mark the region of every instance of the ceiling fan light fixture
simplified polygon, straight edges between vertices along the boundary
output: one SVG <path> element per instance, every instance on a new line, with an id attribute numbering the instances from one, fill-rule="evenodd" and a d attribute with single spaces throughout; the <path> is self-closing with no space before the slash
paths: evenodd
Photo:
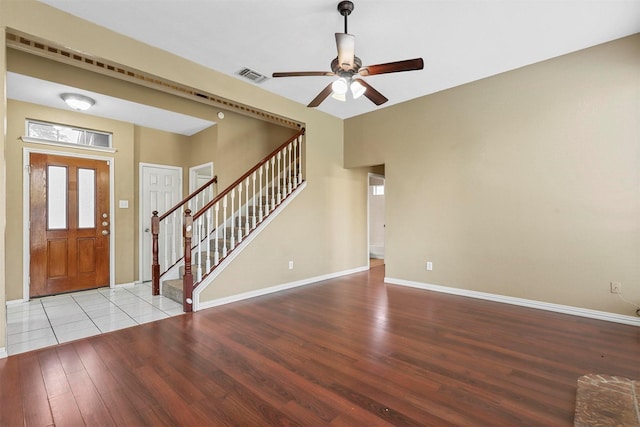
<path id="1" fill-rule="evenodd" d="M 342 78 L 340 78 L 333 82 L 332 87 L 333 93 L 336 94 L 342 95 L 346 94 L 346 93 L 348 89 L 348 85 L 346 79 L 341 77 Z"/>
<path id="2" fill-rule="evenodd" d="M 353 1 L 343 0 L 338 3 L 338 11 L 344 18 L 344 33 L 335 33 L 337 56 L 331 62 L 330 71 L 277 72 L 272 73 L 272 77 L 287 77 L 328 76 L 336 76 L 337 80 L 330 83 L 306 106 L 311 107 L 317 107 L 327 98 L 331 95 L 335 100 L 346 101 L 347 97 L 356 99 L 364 95 L 378 107 L 389 100 L 363 79 L 358 78 L 376 75 L 418 70 L 422 70 L 425 62 L 420 58 L 363 66 L 361 59 L 355 56 L 355 36 L 348 33 L 347 18 L 352 12 L 354 8 Z M 352 95 L 347 95 L 350 89 Z"/>
<path id="3" fill-rule="evenodd" d="M 60 95 L 60 96 L 69 107 L 75 110 L 84 111 L 88 109 L 95 104 L 95 100 L 89 97 L 80 94 L 68 93 L 64 93 Z"/>
<path id="4" fill-rule="evenodd" d="M 355 80 L 351 83 L 350 88 L 352 95 L 354 100 L 358 98 L 364 94 L 366 90 L 366 87 L 362 85 L 359 81 Z"/>

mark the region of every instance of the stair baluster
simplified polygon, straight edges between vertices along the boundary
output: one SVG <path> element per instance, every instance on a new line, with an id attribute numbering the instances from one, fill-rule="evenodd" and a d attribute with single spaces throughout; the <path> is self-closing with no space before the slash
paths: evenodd
<path id="1" fill-rule="evenodd" d="M 250 233 L 249 212 L 249 188 L 250 180 L 248 176 L 245 181 L 245 232 L 245 236 L 249 234 Z"/>
<path id="2" fill-rule="evenodd" d="M 177 298 L 182 300 L 185 311 L 190 311 L 192 307 L 193 289 L 201 283 L 268 217 L 302 182 L 301 158 L 304 128 L 299 133 L 283 144 L 217 196 L 213 197 L 212 184 L 218 180 L 215 178 L 168 212 L 159 217 L 155 211 L 152 220 L 152 239 L 154 249 L 152 270 L 154 295 L 159 292 L 159 280 L 167 270 L 165 266 L 177 268 L 183 263 L 182 289 L 169 287 Z M 183 228 L 184 245 L 173 243 L 180 235 L 171 236 L 170 229 Z M 163 254 L 164 260 L 161 265 L 158 260 L 158 246 L 166 248 Z M 188 207 L 186 203 L 194 197 L 198 197 Z M 184 216 L 179 213 L 180 207 L 185 208 Z M 190 206 L 199 209 L 193 215 Z M 178 253 L 184 249 L 182 258 Z M 174 253 L 181 259 L 175 260 Z"/>
<path id="3" fill-rule="evenodd" d="M 233 226 L 234 222 L 235 206 L 234 202 L 235 200 L 235 188 L 232 188 L 230 193 L 231 201 L 231 206 L 230 211 L 231 217 L 231 221 L 230 234 L 231 232 L 230 241 L 230 249 L 234 248 L 236 244 L 235 237 L 235 227 Z M 225 223 L 225 228 L 226 226 L 226 221 Z"/>
<path id="4" fill-rule="evenodd" d="M 224 226 L 227 222 L 228 195 L 226 193 L 223 198 L 223 206 L 222 204 L 223 212 L 223 220 L 222 224 L 217 224 L 217 226 L 222 226 L 222 234 L 223 238 L 222 245 L 222 256 L 223 258 L 227 256 L 227 231 Z"/>
<path id="5" fill-rule="evenodd" d="M 241 225 L 239 225 L 241 221 L 241 214 L 242 212 L 241 207 L 242 201 L 243 181 L 237 186 L 238 196 L 238 201 L 237 220 L 232 221 L 232 226 L 237 232 L 237 242 L 240 243 L 243 238 L 243 232 L 242 234 L 243 229 Z"/>
<path id="6" fill-rule="evenodd" d="M 263 168 L 262 166 L 258 169 L 259 181 L 259 194 L 258 201 L 259 211 L 258 222 L 262 222 L 263 218 L 263 212 L 262 195 L 263 181 L 262 183 L 263 172 Z"/>
<path id="7" fill-rule="evenodd" d="M 277 179 L 275 180 L 275 184 L 277 187 L 277 203 L 280 204 L 282 200 L 281 185 L 280 179 L 281 175 L 281 151 L 278 151 L 277 156 L 276 154 L 277 160 Z"/>
<path id="8" fill-rule="evenodd" d="M 207 210 L 206 217 L 207 229 L 206 240 L 207 244 L 206 245 L 207 249 L 206 264 L 206 271 L 210 271 L 212 266 L 211 263 L 211 255 L 212 251 L 211 244 L 211 240 L 210 236 L 212 235 L 212 222 L 211 217 L 212 213 L 211 210 Z"/>
<path id="9" fill-rule="evenodd" d="M 252 220 L 252 229 L 256 228 L 257 223 L 256 218 L 256 196 L 255 198 L 256 192 L 256 182 L 257 172 L 254 171 L 252 175 L 253 185 L 253 195 L 252 199 L 253 207 L 253 211 L 251 212 Z"/>
<path id="10" fill-rule="evenodd" d="M 214 206 L 215 218 L 215 242 L 214 247 L 215 251 L 214 260 L 214 265 L 218 265 L 219 261 L 220 261 L 219 244 L 219 226 L 218 228 L 219 220 L 219 202 L 216 202 Z"/>
<path id="11" fill-rule="evenodd" d="M 298 166 L 297 157 L 297 148 L 298 142 L 296 138 L 292 143 L 293 147 L 293 169 L 294 189 L 299 184 L 298 177 L 298 172 L 297 170 Z"/>

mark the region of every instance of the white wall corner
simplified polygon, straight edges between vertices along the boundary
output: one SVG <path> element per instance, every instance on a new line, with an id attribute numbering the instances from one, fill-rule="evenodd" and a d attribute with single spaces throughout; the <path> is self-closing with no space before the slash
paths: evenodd
<path id="1" fill-rule="evenodd" d="M 0 359 L 7 358 L 8 356 L 8 354 L 5 347 L 0 347 Z"/>
<path id="2" fill-rule="evenodd" d="M 618 323 L 636 326 L 640 326 L 640 318 L 613 313 L 582 308 L 538 301 L 482 292 L 411 281 L 389 277 L 385 277 L 383 282 L 387 283 L 450 294 L 502 303 L 555 312 L 565 314 Z"/>

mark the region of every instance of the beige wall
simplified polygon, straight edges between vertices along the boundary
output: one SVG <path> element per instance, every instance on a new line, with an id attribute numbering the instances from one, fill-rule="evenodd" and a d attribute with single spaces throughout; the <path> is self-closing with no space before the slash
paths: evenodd
<path id="1" fill-rule="evenodd" d="M 366 170 L 345 170 L 342 166 L 343 124 L 340 120 L 268 92 L 254 85 L 207 69 L 169 54 L 77 19 L 33 0 L 13 1 L 0 0 L 0 14 L 6 26 L 66 46 L 104 58 L 244 104 L 301 122 L 306 123 L 307 177 L 310 183 L 301 196 L 280 216 L 270 226 L 268 231 L 253 242 L 252 248 L 239 256 L 232 265 L 216 282 L 216 287 L 234 293 L 347 270 L 366 265 L 367 250 L 366 245 Z M 293 253 L 296 267 L 288 271 L 287 264 Z M 280 237 L 274 247 L 274 239 L 268 239 L 269 234 Z M 217 152 L 216 157 L 216 170 L 222 166 Z M 224 144 L 224 136 L 218 136 L 218 144 Z M 3 328 L 4 317 L 0 321 L 0 332 Z M 4 65 L 0 71 L 4 78 Z M 4 107 L 1 115 L 7 115 Z"/>
<path id="2" fill-rule="evenodd" d="M 262 160 L 275 149 L 296 133 L 297 130 L 274 125 L 260 120 L 247 121 L 246 117 L 237 113 L 227 112 L 223 120 L 219 121 L 218 160 L 215 165 L 215 172 L 219 177 L 218 185 L 220 189 L 226 188 L 247 171 L 247 159 L 252 160 L 249 162 L 252 166 Z"/>
<path id="3" fill-rule="evenodd" d="M 320 139 L 322 144 L 310 143 L 306 146 L 308 187 L 289 205 L 284 213 L 276 218 L 238 257 L 216 280 L 201 296 L 201 302 L 212 300 L 254 290 L 259 287 L 270 287 L 367 265 L 368 259 L 366 211 L 367 207 L 367 168 L 347 170 L 342 167 L 342 125 L 331 125 L 336 120 L 325 115 L 322 120 L 317 120 L 312 127 L 307 126 L 307 135 L 313 135 L 315 140 Z M 288 261 L 294 261 L 294 270 L 288 270 Z"/>
<path id="4" fill-rule="evenodd" d="M 5 0 L 0 0 L 0 37 L 3 41 L 0 45 L 0 112 L 1 116 L 0 123 L 0 194 L 6 194 L 6 161 L 5 156 L 6 130 L 6 120 L 4 119 L 6 110 L 6 95 L 5 91 L 6 83 L 6 78 L 5 74 L 6 66 L 5 28 L 6 24 L 4 18 L 2 3 Z M 0 354 L 6 349 L 6 287 L 6 274 L 0 274 Z M 6 225 L 6 196 L 0 197 L 0 272 L 4 272 L 6 265 L 5 259 Z"/>
<path id="5" fill-rule="evenodd" d="M 345 164 L 350 167 L 385 163 L 386 185 L 386 276 L 394 278 L 466 289 L 629 315 L 633 315 L 636 309 L 609 292 L 609 281 L 621 281 L 626 298 L 640 302 L 640 35 L 629 37 L 347 120 L 345 124 Z M 433 261 L 433 271 L 425 271 L 425 262 Z"/>

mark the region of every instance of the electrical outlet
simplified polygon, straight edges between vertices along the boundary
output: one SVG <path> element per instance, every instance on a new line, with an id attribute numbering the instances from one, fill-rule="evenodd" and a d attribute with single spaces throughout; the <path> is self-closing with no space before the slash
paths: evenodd
<path id="1" fill-rule="evenodd" d="M 614 294 L 621 294 L 622 292 L 622 286 L 620 282 L 610 282 L 610 292 Z"/>
<path id="2" fill-rule="evenodd" d="M 292 270 L 293 270 L 294 266 L 294 262 L 293 261 L 289 261 L 288 266 L 289 269 Z"/>
<path id="3" fill-rule="evenodd" d="M 433 270 L 433 266 L 432 262 L 428 261 L 426 264 L 426 270 L 431 271 Z"/>

